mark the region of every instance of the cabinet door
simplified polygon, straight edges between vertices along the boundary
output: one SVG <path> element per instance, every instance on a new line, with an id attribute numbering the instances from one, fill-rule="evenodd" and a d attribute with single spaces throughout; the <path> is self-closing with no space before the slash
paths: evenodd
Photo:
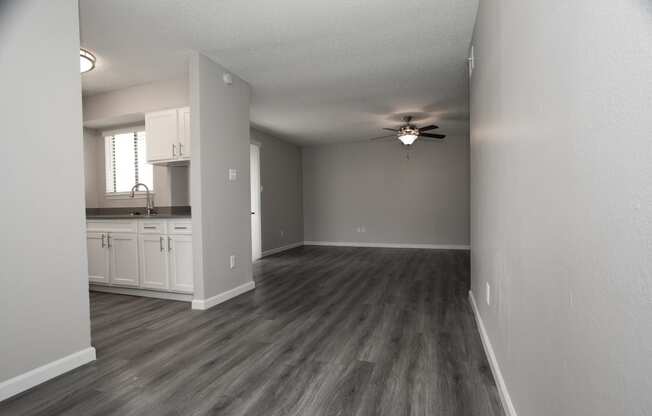
<path id="1" fill-rule="evenodd" d="M 179 143 L 179 157 L 183 159 L 189 159 L 191 154 L 191 147 L 190 124 L 190 111 L 189 107 L 178 109 Z"/>
<path id="2" fill-rule="evenodd" d="M 110 258 L 110 281 L 113 285 L 132 286 L 138 287 L 139 283 L 139 270 L 138 247 L 138 241 L 137 234 L 123 233 L 109 233 L 107 242 L 109 246 Z"/>
<path id="3" fill-rule="evenodd" d="M 106 234 L 97 232 L 87 232 L 87 247 L 88 265 L 89 281 L 92 283 L 109 284 L 109 252 L 106 243 Z"/>
<path id="4" fill-rule="evenodd" d="M 178 155 L 179 138 L 178 129 L 178 117 L 176 109 L 155 112 L 146 114 L 145 118 L 146 126 L 146 150 L 148 162 L 157 161 L 170 160 L 175 159 Z"/>
<path id="5" fill-rule="evenodd" d="M 140 235 L 139 239 L 140 253 L 141 279 L 141 287 L 151 289 L 165 290 L 169 289 L 168 278 L 168 254 L 166 250 L 167 239 L 161 235 Z"/>
<path id="6" fill-rule="evenodd" d="M 193 292 L 193 265 L 192 242 L 192 236 L 188 235 L 171 235 L 167 237 L 168 241 L 170 276 L 170 289 L 176 291 Z"/>

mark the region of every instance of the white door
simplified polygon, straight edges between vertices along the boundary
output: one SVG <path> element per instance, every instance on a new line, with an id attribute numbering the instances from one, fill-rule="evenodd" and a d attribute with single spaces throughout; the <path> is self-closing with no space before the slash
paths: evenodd
<path id="1" fill-rule="evenodd" d="M 132 286 L 137 287 L 139 284 L 139 270 L 138 243 L 137 234 L 129 233 L 109 233 L 107 236 L 107 243 L 109 247 L 110 257 L 110 280 L 112 284 L 124 286 Z"/>
<path id="2" fill-rule="evenodd" d="M 260 166 L 260 146 L 252 143 L 250 146 L 251 192 L 251 220 L 252 242 L 252 261 L 255 261 L 261 258 L 262 254 L 261 229 L 261 189 Z"/>
<path id="3" fill-rule="evenodd" d="M 139 237 L 141 282 L 141 287 L 145 288 L 154 289 L 165 290 L 169 288 L 168 279 L 168 258 L 166 237 L 159 235 L 153 234 L 151 235 L 142 235 Z"/>
<path id="4" fill-rule="evenodd" d="M 109 284 L 109 252 L 106 243 L 106 234 L 97 232 L 87 232 L 87 245 L 88 265 L 89 281 L 93 283 Z"/>
<path id="5" fill-rule="evenodd" d="M 174 159 L 178 154 L 179 138 L 178 129 L 178 118 L 176 109 L 147 113 L 145 117 L 146 127 L 146 144 L 147 161 L 157 161 Z"/>
<path id="6" fill-rule="evenodd" d="M 192 235 L 172 235 L 167 237 L 168 241 L 169 270 L 170 286 L 171 290 L 187 292 L 193 292 L 193 266 L 192 239 Z"/>
<path id="7" fill-rule="evenodd" d="M 179 157 L 186 159 L 190 158 L 191 152 L 190 120 L 190 111 L 189 107 L 178 109 L 179 140 Z"/>

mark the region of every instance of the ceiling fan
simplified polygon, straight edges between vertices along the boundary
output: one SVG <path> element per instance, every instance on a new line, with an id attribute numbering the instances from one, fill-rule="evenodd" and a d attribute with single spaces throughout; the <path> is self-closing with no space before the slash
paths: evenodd
<path id="1" fill-rule="evenodd" d="M 428 141 L 433 140 L 441 140 L 447 136 L 440 134 L 426 133 L 439 127 L 435 125 L 430 125 L 419 128 L 414 125 L 410 124 L 412 120 L 412 116 L 407 116 L 402 119 L 406 122 L 397 129 L 387 128 L 382 128 L 385 130 L 396 132 L 395 134 L 373 138 L 370 140 L 381 140 L 395 137 L 404 145 L 408 147 L 412 145 L 417 139 Z"/>

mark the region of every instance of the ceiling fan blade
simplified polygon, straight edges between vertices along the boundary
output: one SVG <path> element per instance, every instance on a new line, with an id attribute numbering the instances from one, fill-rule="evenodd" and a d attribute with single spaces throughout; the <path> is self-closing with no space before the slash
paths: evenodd
<path id="1" fill-rule="evenodd" d="M 429 125 L 419 128 L 418 130 L 422 132 L 422 131 L 426 131 L 433 130 L 439 128 L 439 126 L 435 125 Z"/>
<path id="2" fill-rule="evenodd" d="M 392 131 L 396 132 L 399 130 L 395 129 L 387 128 L 383 128 L 383 130 Z"/>
<path id="3" fill-rule="evenodd" d="M 396 135 L 387 135 L 385 136 L 375 137 L 367 140 L 373 141 L 382 140 L 387 140 L 391 138 L 394 139 L 396 138 Z"/>
<path id="4" fill-rule="evenodd" d="M 438 134 L 420 133 L 419 136 L 422 137 L 429 138 L 442 139 L 446 137 L 445 135 Z"/>

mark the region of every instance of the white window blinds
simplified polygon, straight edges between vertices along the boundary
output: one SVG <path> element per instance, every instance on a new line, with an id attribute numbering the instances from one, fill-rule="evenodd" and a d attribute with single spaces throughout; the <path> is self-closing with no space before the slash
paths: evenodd
<path id="1" fill-rule="evenodd" d="M 130 192 L 133 186 L 137 183 L 143 183 L 149 187 L 150 191 L 153 191 L 153 166 L 146 162 L 146 139 L 144 131 L 135 131 L 105 136 L 105 157 L 106 179 L 106 193 L 117 193 Z"/>

